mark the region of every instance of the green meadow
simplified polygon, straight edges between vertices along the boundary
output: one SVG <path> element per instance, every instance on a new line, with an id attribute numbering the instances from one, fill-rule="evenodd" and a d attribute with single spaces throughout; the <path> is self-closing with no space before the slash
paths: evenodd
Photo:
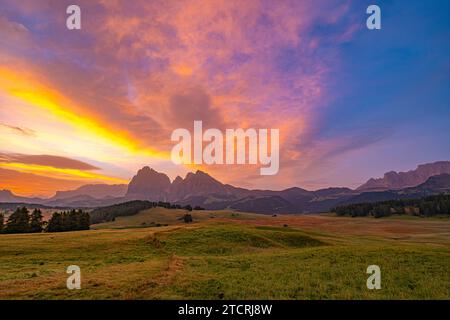
<path id="1" fill-rule="evenodd" d="M 450 219 L 384 219 L 335 217 L 331 215 L 291 216 L 269 216 L 221 211 L 193 212 L 194 223 L 186 224 L 179 220 L 180 212 L 157 208 L 133 216 L 117 218 L 114 222 L 92 226 L 93 230 L 73 232 L 11 235 L 0 235 L 0 299 L 450 299 Z M 81 290 L 68 290 L 66 286 L 68 265 L 78 265 L 81 269 Z M 381 269 L 381 290 L 369 290 L 366 286 L 368 265 L 378 265 Z"/>

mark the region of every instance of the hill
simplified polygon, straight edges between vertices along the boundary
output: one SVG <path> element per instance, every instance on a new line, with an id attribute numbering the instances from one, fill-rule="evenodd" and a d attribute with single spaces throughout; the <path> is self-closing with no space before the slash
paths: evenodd
<path id="1" fill-rule="evenodd" d="M 179 225 L 186 225 L 182 218 L 189 211 L 182 209 L 169 209 L 161 207 L 154 207 L 154 208 L 143 210 L 134 215 L 126 216 L 119 216 L 112 221 L 96 224 L 91 226 L 92 229 L 100 229 L 140 227 L 155 227 Z M 214 219 L 228 218 L 231 219 L 261 219 L 261 215 L 249 213 L 239 213 L 225 210 L 221 211 L 196 210 L 189 212 L 192 216 L 194 224 L 198 222 L 209 221 L 214 221 Z M 264 216 L 267 220 L 270 217 Z"/>
<path id="2" fill-rule="evenodd" d="M 143 210 L 155 207 L 157 205 L 153 202 L 136 200 L 113 205 L 105 207 L 97 208 L 90 212 L 90 219 L 92 224 L 104 222 L 113 221 L 117 217 L 134 215 Z"/>

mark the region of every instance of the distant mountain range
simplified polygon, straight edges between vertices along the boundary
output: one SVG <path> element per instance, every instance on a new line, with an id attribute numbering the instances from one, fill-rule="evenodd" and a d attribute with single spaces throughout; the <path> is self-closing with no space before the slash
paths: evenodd
<path id="1" fill-rule="evenodd" d="M 446 161 L 440 161 L 438 162 L 420 165 L 414 170 L 406 172 L 397 172 L 393 171 L 385 173 L 383 178 L 374 179 L 370 179 L 364 184 L 357 188 L 358 191 L 382 191 L 400 189 L 409 187 L 413 187 L 425 182 L 429 177 L 447 173 L 450 173 L 450 162 Z"/>
<path id="2" fill-rule="evenodd" d="M 57 191 L 55 195 L 50 199 L 56 201 L 58 200 L 71 198 L 77 196 L 81 196 L 88 195 L 95 199 L 99 199 L 115 197 L 122 197 L 126 193 L 128 189 L 128 185 L 124 184 L 111 185 L 103 184 L 88 184 L 80 187 L 74 190 L 64 191 Z"/>
<path id="3" fill-rule="evenodd" d="M 450 162 L 441 161 L 429 164 L 419 165 L 416 170 L 405 172 L 389 172 L 379 179 L 371 179 L 355 190 L 347 188 L 329 188 L 311 191 L 295 187 L 279 191 L 267 190 L 249 190 L 222 183 L 204 172 L 188 173 L 184 179 L 178 176 L 172 183 L 166 174 L 158 172 L 148 167 L 144 167 L 137 172 L 128 185 L 86 185 L 72 191 L 59 191 L 50 199 L 18 197 L 8 190 L 0 191 L 0 202 L 19 203 L 30 203 L 58 207 L 98 207 L 111 205 L 132 200 L 166 201 L 183 205 L 200 206 L 212 210 L 227 209 L 268 214 L 279 213 L 295 213 L 324 212 L 337 205 L 362 202 L 371 202 L 396 199 L 413 198 L 450 191 Z"/>

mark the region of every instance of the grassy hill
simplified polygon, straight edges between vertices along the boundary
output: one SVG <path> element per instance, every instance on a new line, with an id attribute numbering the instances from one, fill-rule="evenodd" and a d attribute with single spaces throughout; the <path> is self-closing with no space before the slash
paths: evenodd
<path id="1" fill-rule="evenodd" d="M 121 217 L 116 217 L 114 221 L 91 225 L 91 229 L 119 228 L 142 227 L 160 226 L 171 225 L 185 224 L 181 218 L 189 211 L 181 209 L 168 209 L 161 207 L 157 207 L 145 210 L 144 210 L 134 215 Z M 193 217 L 194 223 L 203 221 L 212 220 L 218 218 L 259 219 L 269 218 L 259 214 L 247 213 L 239 213 L 225 210 L 221 211 L 195 210 L 190 212 Z"/>
<path id="2" fill-rule="evenodd" d="M 141 213 L 134 217 L 135 221 L 117 219 L 111 227 L 120 229 L 106 229 L 106 225 L 98 225 L 104 229 L 77 232 L 9 235 L 0 235 L 0 299 L 245 299 L 450 299 L 450 219 L 416 219 L 412 220 L 334 217 L 325 215 L 262 217 L 258 215 L 235 215 L 231 212 L 194 212 L 199 222 L 191 224 L 177 223 L 166 227 L 124 228 L 122 223 L 138 223 L 146 219 L 172 223 L 181 212 L 171 215 L 167 211 L 156 208 Z M 366 267 L 373 264 L 379 265 L 382 273 L 382 290 L 368 290 L 366 286 Z M 66 285 L 66 267 L 73 264 L 80 266 L 82 274 L 81 290 L 67 290 Z M 213 214 L 217 218 L 207 218 Z"/>

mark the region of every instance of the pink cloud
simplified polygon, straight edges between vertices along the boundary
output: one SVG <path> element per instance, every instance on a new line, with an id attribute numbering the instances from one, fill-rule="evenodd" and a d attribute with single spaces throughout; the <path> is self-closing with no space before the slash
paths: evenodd
<path id="1" fill-rule="evenodd" d="M 94 115 L 115 128 L 126 131 L 143 144 L 163 150 L 171 150 L 170 133 L 180 126 L 191 128 L 193 120 L 204 120 L 209 127 L 226 128 L 246 127 L 261 128 L 280 128 L 282 144 L 281 174 L 269 182 L 281 186 L 289 184 L 308 169 L 306 162 L 314 162 L 320 155 L 309 150 L 306 141 L 312 138 L 324 101 L 328 100 L 327 83 L 330 71 L 334 66 L 338 56 L 333 52 L 318 58 L 314 51 L 321 46 L 321 36 L 311 36 L 311 28 L 318 20 L 330 24 L 338 23 L 349 7 L 344 4 L 338 7 L 331 21 L 325 18 L 323 10 L 334 6 L 328 2 L 280 1 L 132 1 L 100 1 L 96 3 L 79 0 L 83 15 L 83 30 L 78 33 L 69 33 L 64 27 L 47 29 L 48 36 L 33 41 L 28 47 L 37 46 L 36 56 L 45 56 L 50 51 L 54 59 L 25 59 L 24 65 L 32 65 L 33 70 L 60 92 L 74 100 L 82 109 L 76 111 L 87 116 Z M 58 16 L 48 24 L 55 26 L 64 20 L 64 16 L 57 15 L 64 3 L 52 8 L 47 1 L 39 10 L 34 1 L 24 1 L 19 4 L 11 3 L 22 15 L 29 16 L 36 14 Z M 221 179 L 232 182 L 244 174 L 258 186 L 264 178 L 254 176 L 257 168 L 250 166 L 232 168 L 214 167 L 207 168 Z M 284 69 L 278 65 L 281 49 L 291 50 L 297 54 L 295 67 Z M 337 37 L 335 41 L 347 41 L 356 30 L 351 26 L 341 38 Z"/>

